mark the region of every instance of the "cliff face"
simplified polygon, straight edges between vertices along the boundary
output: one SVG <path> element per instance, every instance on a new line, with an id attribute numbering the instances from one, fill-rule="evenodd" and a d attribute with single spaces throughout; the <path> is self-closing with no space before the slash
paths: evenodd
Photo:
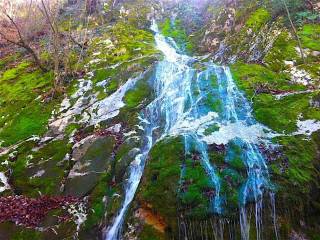
<path id="1" fill-rule="evenodd" d="M 257 147 L 266 160 L 270 181 L 268 194 L 263 195 L 263 206 L 260 213 L 263 226 L 257 230 L 257 206 L 253 200 L 247 204 L 247 214 L 251 217 L 250 239 L 255 239 L 261 229 L 261 239 L 298 239 L 319 239 L 319 209 L 320 113 L 319 108 L 320 44 L 319 3 L 315 1 L 302 2 L 295 1 L 287 6 L 293 23 L 291 24 L 284 6 L 273 1 L 169 1 L 136 0 L 132 1 L 100 1 L 91 15 L 83 20 L 80 15 L 70 14 L 85 8 L 82 1 L 70 1 L 61 13 L 59 27 L 64 28 L 68 18 L 72 34 L 86 37 L 86 50 L 79 48 L 69 55 L 77 74 L 66 79 L 62 92 L 51 97 L 54 73 L 39 71 L 24 51 L 1 42 L 3 48 L 0 63 L 0 239 L 102 239 L 103 235 L 114 222 L 126 198 L 125 186 L 130 180 L 130 169 L 137 164 L 137 156 L 145 151 L 147 122 L 149 105 L 159 97 L 157 81 L 161 61 L 167 61 L 155 37 L 155 29 L 150 30 L 151 20 L 156 19 L 160 33 L 179 55 L 197 56 L 183 66 L 191 69 L 181 80 L 190 79 L 192 88 L 188 94 L 199 99 L 199 108 L 222 115 L 223 99 L 217 95 L 223 74 L 209 64 L 228 65 L 234 81 L 241 94 L 246 98 L 252 112 L 246 113 L 273 134 L 268 143 L 260 142 Z M 171 134 L 162 139 L 161 127 L 152 130 L 151 138 L 156 139 L 147 157 L 140 184 L 125 214 L 122 230 L 122 239 L 240 239 L 242 228 L 239 219 L 241 193 L 247 174 L 247 158 L 241 154 L 244 149 L 236 138 L 221 144 L 214 142 L 207 145 L 208 162 L 215 167 L 217 175 L 221 181 L 221 194 L 227 206 L 223 213 L 218 215 L 211 203 L 218 191 L 209 180 L 208 169 L 203 168 L 199 146 L 186 145 L 185 134 Z M 201 134 L 208 138 L 222 131 L 224 124 L 210 124 Z M 180 126 L 184 130 L 200 123 L 201 118 Z M 49 63 L 51 53 L 49 48 L 40 58 Z M 45 44 L 48 40 L 45 36 L 40 44 Z M 244 104 L 234 104 L 239 110 Z M 162 119 L 157 125 L 161 126 L 166 120 Z M 192 104 L 187 100 L 184 109 Z M 198 132 L 202 125 L 192 131 Z M 81 58 L 74 57 L 81 53 Z"/>

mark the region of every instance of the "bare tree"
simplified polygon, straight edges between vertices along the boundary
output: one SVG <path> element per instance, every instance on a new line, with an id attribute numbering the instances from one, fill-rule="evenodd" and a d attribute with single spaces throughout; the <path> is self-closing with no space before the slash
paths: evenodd
<path id="1" fill-rule="evenodd" d="M 52 55 L 53 63 L 53 67 L 55 79 L 55 87 L 58 91 L 62 84 L 63 78 L 68 75 L 72 74 L 69 58 L 70 53 L 72 49 L 76 46 L 80 47 L 80 49 L 86 49 L 86 45 L 79 42 L 72 36 L 71 27 L 68 31 L 59 29 L 59 5 L 55 4 L 48 0 L 41 0 L 39 8 L 49 26 L 49 30 L 51 34 L 51 43 L 53 51 Z M 71 19 L 69 19 L 70 24 Z"/>
<path id="2" fill-rule="evenodd" d="M 39 8 L 48 23 L 50 27 L 51 34 L 52 40 L 53 52 L 52 56 L 53 56 L 54 69 L 55 82 L 54 80 L 55 88 L 57 88 L 61 83 L 61 75 L 59 70 L 60 60 L 60 56 L 61 48 L 62 48 L 60 39 L 61 37 L 57 23 L 57 11 L 56 7 L 52 6 L 47 2 L 45 4 L 44 0 L 41 0 L 41 5 Z"/>
<path id="3" fill-rule="evenodd" d="M 2 11 L 0 14 L 0 38 L 11 44 L 24 49 L 31 55 L 35 63 L 41 70 L 46 71 L 47 69 L 41 61 L 38 52 L 33 48 L 31 43 L 33 39 L 38 37 L 43 31 L 44 26 L 40 20 L 36 28 L 33 24 L 39 20 L 34 12 L 32 5 L 32 0 L 30 0 L 29 3 L 19 7 L 15 9 L 17 11 L 23 11 L 26 13 L 21 16 L 17 15 L 12 5 L 9 1 L 8 4 L 2 6 Z M 30 19 L 32 15 L 33 19 Z"/>

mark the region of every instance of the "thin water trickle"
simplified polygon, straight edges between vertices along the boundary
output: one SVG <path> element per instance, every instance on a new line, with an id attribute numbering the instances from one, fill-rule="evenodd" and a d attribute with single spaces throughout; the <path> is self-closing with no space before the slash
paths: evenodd
<path id="1" fill-rule="evenodd" d="M 272 213 L 273 226 L 275 234 L 276 240 L 277 240 L 281 239 L 279 238 L 278 227 L 276 217 L 276 211 L 275 198 L 275 194 L 272 192 L 270 192 L 270 198 Z"/>
<path id="2" fill-rule="evenodd" d="M 148 154 L 154 144 L 166 136 L 184 136 L 186 158 L 193 150 L 199 154 L 201 164 L 208 176 L 215 193 L 211 200 L 211 211 L 217 214 L 224 214 L 226 207 L 225 196 L 221 196 L 221 180 L 216 168 L 209 159 L 207 142 L 204 137 L 204 131 L 213 124 L 226 127 L 234 125 L 238 126 L 233 133 L 233 141 L 241 150 L 241 156 L 247 170 L 247 178 L 240 190 L 239 196 L 241 234 L 243 240 L 249 240 L 250 224 L 250 216 L 248 219 L 246 205 L 250 202 L 254 202 L 256 207 L 255 215 L 257 234 L 257 239 L 261 239 L 262 223 L 262 200 L 265 190 L 269 189 L 270 182 L 266 163 L 257 146 L 251 140 L 251 133 L 247 128 L 258 124 L 251 114 L 252 108 L 241 91 L 237 87 L 233 79 L 229 68 L 217 66 L 211 62 L 202 63 L 203 69 L 199 70 L 192 67 L 196 59 L 185 55 L 179 54 L 173 44 L 169 45 L 173 40 L 168 41 L 159 31 L 157 25 L 154 20 L 151 27 L 155 34 L 156 47 L 163 53 L 164 59 L 157 64 L 154 79 L 155 98 L 142 112 L 140 118 L 144 131 L 143 143 L 140 149 L 140 154 L 135 157 L 128 170 L 129 177 L 125 185 L 125 196 L 120 210 L 112 225 L 107 228 L 105 240 L 116 240 L 121 238 L 121 232 L 126 212 L 133 199 L 141 179 Z M 215 112 L 205 103 L 209 95 L 213 95 L 222 102 L 222 108 L 219 113 Z M 210 84 L 211 76 L 216 76 L 218 85 L 215 89 Z M 218 237 L 223 239 L 224 225 L 220 222 Z M 227 131 L 224 136 L 221 132 L 218 138 L 230 140 Z M 185 167 L 182 163 L 181 179 L 183 178 Z M 159 133 L 156 138 L 153 133 L 156 128 Z"/>

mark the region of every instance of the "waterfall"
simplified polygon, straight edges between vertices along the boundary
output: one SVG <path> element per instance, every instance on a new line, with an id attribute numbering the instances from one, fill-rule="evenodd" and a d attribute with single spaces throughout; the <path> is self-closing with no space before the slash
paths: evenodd
<path id="1" fill-rule="evenodd" d="M 265 129 L 255 121 L 251 114 L 252 109 L 249 103 L 234 82 L 229 68 L 217 66 L 211 62 L 203 63 L 201 69 L 194 68 L 192 64 L 198 61 L 196 57 L 191 57 L 178 53 L 175 45 L 170 43 L 159 31 L 157 24 L 153 20 L 151 28 L 155 34 L 156 47 L 163 53 L 164 59 L 157 64 L 154 79 L 155 98 L 140 114 L 141 124 L 144 129 L 143 143 L 138 154 L 128 168 L 129 177 L 125 184 L 125 196 L 121 207 L 113 222 L 107 229 L 105 235 L 105 240 L 116 240 L 121 238 L 121 232 L 127 210 L 134 197 L 143 173 L 146 160 L 153 145 L 158 141 L 167 136 L 184 136 L 186 156 L 191 150 L 191 145 L 199 154 L 201 164 L 207 175 L 215 192 L 211 200 L 211 208 L 212 212 L 219 215 L 224 213 L 226 208 L 224 198 L 221 194 L 221 180 L 216 168 L 210 161 L 207 148 L 208 143 L 227 144 L 231 138 L 241 150 L 242 158 L 247 170 L 247 178 L 239 192 L 240 198 L 239 202 L 241 230 L 242 239 L 248 240 L 250 221 L 247 216 L 246 207 L 247 203 L 254 202 L 256 206 L 255 211 L 256 219 L 257 239 L 261 239 L 262 217 L 262 202 L 264 191 L 270 188 L 270 184 L 267 165 L 252 136 L 252 131 L 258 135 L 263 133 Z M 211 93 L 221 101 L 222 109 L 219 113 L 215 112 L 203 102 Z M 217 124 L 222 130 L 217 131 L 208 136 L 204 136 L 204 131 L 213 124 Z M 211 76 L 216 76 L 218 85 L 216 89 L 208 85 Z M 152 134 L 156 128 L 160 134 Z M 182 232 L 186 232 L 189 230 L 184 228 Z M 227 131 L 229 128 L 234 131 Z M 182 168 L 182 176 L 184 171 Z"/>

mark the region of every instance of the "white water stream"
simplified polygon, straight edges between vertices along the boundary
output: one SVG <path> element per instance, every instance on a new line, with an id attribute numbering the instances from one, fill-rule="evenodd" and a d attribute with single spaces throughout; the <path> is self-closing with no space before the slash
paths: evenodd
<path id="1" fill-rule="evenodd" d="M 215 196 L 211 199 L 212 205 L 212 211 L 217 214 L 223 214 L 224 208 L 223 199 L 220 195 L 220 180 L 215 167 L 210 162 L 207 150 L 207 144 L 226 144 L 232 140 L 242 151 L 242 159 L 247 169 L 247 178 L 239 192 L 240 218 L 242 239 L 249 240 L 249 224 L 245 205 L 249 202 L 255 202 L 256 208 L 255 214 L 256 218 L 257 239 L 261 238 L 262 221 L 261 221 L 263 193 L 270 186 L 267 165 L 255 142 L 267 136 L 265 127 L 257 123 L 251 115 L 252 108 L 242 93 L 238 89 L 233 80 L 229 68 L 216 66 L 212 63 L 204 63 L 204 69 L 198 70 L 192 67 L 192 63 L 197 62 L 195 58 L 178 53 L 176 48 L 168 43 L 164 36 L 160 34 L 157 26 L 154 21 L 151 28 L 155 33 L 156 47 L 163 53 L 164 59 L 157 64 L 154 80 L 155 99 L 141 113 L 141 124 L 144 129 L 144 141 L 139 153 L 129 167 L 128 171 L 129 176 L 125 184 L 125 197 L 118 214 L 111 225 L 106 229 L 105 240 L 114 240 L 121 239 L 122 228 L 126 213 L 134 197 L 142 176 L 148 154 L 152 147 L 158 140 L 170 135 L 181 135 L 185 137 L 186 151 L 190 151 L 187 144 L 192 143 L 200 155 L 201 163 L 207 174 L 215 191 Z M 216 76 L 218 85 L 215 93 L 221 102 L 222 108 L 219 114 L 204 106 L 203 101 L 210 93 L 204 83 L 209 82 L 212 75 Z M 219 130 L 205 136 L 203 131 L 212 124 L 219 126 Z M 156 137 L 154 133 L 155 128 L 161 134 Z"/>

